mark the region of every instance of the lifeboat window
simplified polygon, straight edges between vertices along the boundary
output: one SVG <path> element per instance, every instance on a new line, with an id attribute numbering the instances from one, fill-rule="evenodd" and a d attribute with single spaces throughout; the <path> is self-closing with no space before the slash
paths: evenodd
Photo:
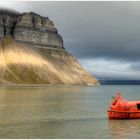
<path id="1" fill-rule="evenodd" d="M 137 104 L 137 109 L 140 110 L 140 104 Z"/>

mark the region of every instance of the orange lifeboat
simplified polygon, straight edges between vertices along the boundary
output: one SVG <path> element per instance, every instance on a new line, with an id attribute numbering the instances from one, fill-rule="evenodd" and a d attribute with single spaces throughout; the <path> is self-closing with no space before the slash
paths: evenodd
<path id="1" fill-rule="evenodd" d="M 111 119 L 140 119 L 140 100 L 136 101 L 129 101 L 124 98 L 121 98 L 121 95 L 122 94 L 118 93 L 112 102 L 108 110 L 107 109 L 108 113 L 108 118 Z"/>

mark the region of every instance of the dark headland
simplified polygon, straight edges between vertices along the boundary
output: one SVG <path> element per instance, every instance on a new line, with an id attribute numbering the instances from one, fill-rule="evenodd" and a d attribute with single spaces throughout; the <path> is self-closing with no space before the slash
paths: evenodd
<path id="1" fill-rule="evenodd" d="M 140 85 L 140 80 L 100 80 L 100 84 L 103 85 Z"/>
<path id="2" fill-rule="evenodd" d="M 84 69 L 78 62 L 76 58 L 65 50 L 62 36 L 58 32 L 54 25 L 53 21 L 51 21 L 48 17 L 44 17 L 38 14 L 33 12 L 27 13 L 20 13 L 13 11 L 4 10 L 0 10 L 0 84 L 63 84 L 70 85 L 68 84 L 77 85 L 98 85 L 99 81 Z"/>

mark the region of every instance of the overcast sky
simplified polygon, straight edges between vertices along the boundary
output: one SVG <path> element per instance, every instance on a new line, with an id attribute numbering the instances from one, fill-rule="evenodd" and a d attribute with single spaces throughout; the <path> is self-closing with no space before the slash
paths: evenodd
<path id="1" fill-rule="evenodd" d="M 81 65 L 84 67 L 99 79 L 140 79 L 140 2 L 110 2 L 102 2 L 98 1 L 88 2 L 42 2 L 38 1 L 34 2 L 33 1 L 29 2 L 0 2 L 0 7 L 10 8 L 20 12 L 29 12 L 31 11 L 36 12 L 44 16 L 48 16 L 54 23 L 59 32 L 62 36 L 64 40 L 64 46 L 68 52 L 74 54 L 78 59 Z"/>

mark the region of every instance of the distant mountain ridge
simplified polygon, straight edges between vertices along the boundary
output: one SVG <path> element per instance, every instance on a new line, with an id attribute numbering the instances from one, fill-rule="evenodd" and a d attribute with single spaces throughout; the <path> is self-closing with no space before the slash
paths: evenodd
<path id="1" fill-rule="evenodd" d="M 99 80 L 101 85 L 140 85 L 140 80 Z"/>

